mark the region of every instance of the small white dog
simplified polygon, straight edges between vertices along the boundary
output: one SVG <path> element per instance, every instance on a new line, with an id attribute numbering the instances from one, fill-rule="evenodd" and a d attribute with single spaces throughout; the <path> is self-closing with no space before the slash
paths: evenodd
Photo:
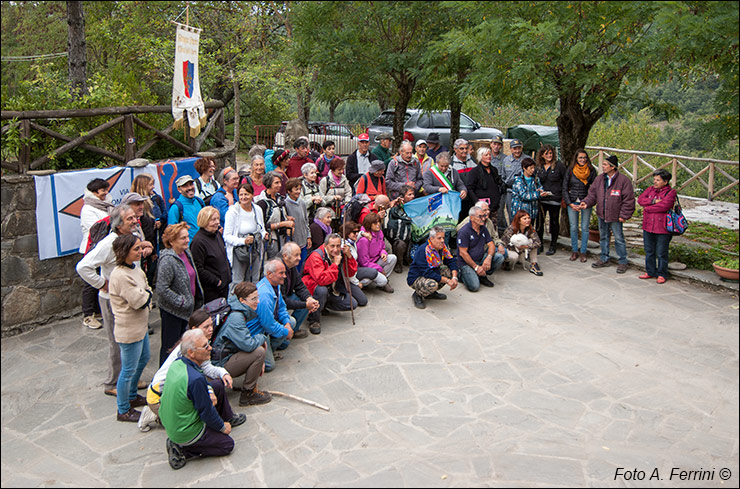
<path id="1" fill-rule="evenodd" d="M 528 246 L 525 250 L 525 259 L 529 261 L 529 247 L 531 247 L 533 242 L 525 235 L 521 233 L 518 233 L 513 235 L 510 239 L 510 244 L 518 248 L 518 247 L 523 246 Z"/>

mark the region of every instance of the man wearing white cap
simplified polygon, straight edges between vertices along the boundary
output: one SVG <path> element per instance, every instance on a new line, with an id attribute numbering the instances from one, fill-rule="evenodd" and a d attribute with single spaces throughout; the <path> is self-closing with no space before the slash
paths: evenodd
<path id="1" fill-rule="evenodd" d="M 428 170 L 429 170 L 434 163 L 434 159 L 427 155 L 427 150 L 428 146 L 426 141 L 420 138 L 415 144 L 416 153 L 414 155 L 418 160 L 420 162 L 422 171 L 422 176 Z"/>
<path id="2" fill-rule="evenodd" d="M 350 185 L 354 188 L 356 182 L 361 176 L 369 171 L 372 157 L 369 148 L 370 142 L 368 133 L 363 133 L 358 136 L 358 149 L 347 157 L 346 175 Z"/>
<path id="3" fill-rule="evenodd" d="M 195 196 L 195 186 L 193 177 L 189 175 L 182 175 L 176 181 L 177 188 L 180 195 L 170 207 L 168 215 L 168 224 L 176 224 L 183 221 L 187 223 L 190 227 L 188 231 L 191 243 L 199 228 L 197 221 L 198 214 L 205 206 L 203 200 Z"/>

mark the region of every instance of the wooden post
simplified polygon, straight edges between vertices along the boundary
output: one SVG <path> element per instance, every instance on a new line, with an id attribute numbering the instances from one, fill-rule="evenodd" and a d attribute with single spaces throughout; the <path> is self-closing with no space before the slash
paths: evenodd
<path id="1" fill-rule="evenodd" d="M 708 189 L 708 200 L 713 200 L 714 194 L 715 171 L 715 163 L 710 161 L 709 166 Z"/>
<path id="2" fill-rule="evenodd" d="M 234 77 L 232 69 L 230 72 L 230 78 L 231 76 L 234 92 L 234 136 L 235 152 L 237 152 L 239 148 L 240 142 L 240 89 L 238 80 Z"/>
<path id="3" fill-rule="evenodd" d="M 604 159 L 604 154 L 603 150 L 599 150 L 598 157 L 599 165 L 597 171 L 599 172 L 603 171 L 601 170 Z"/>
<path id="4" fill-rule="evenodd" d="M 222 108 L 219 113 L 218 119 L 216 125 L 216 138 L 219 145 L 224 145 L 225 133 L 225 110 Z"/>
<path id="5" fill-rule="evenodd" d="M 677 159 L 673 157 L 672 162 L 672 175 L 671 186 L 675 188 L 677 184 Z"/>
<path id="6" fill-rule="evenodd" d="M 30 120 L 24 118 L 21 122 L 21 139 L 24 141 L 19 154 L 19 174 L 25 174 L 29 170 L 30 164 L 30 146 L 29 142 L 30 136 Z"/>
<path id="7" fill-rule="evenodd" d="M 638 164 L 637 155 L 633 153 L 632 157 L 633 167 L 633 172 L 632 179 L 633 187 L 637 187 L 638 173 Z"/>
<path id="8" fill-rule="evenodd" d="M 126 114 L 124 117 L 124 130 L 125 146 L 124 157 L 125 163 L 136 158 L 136 142 L 133 119 L 133 114 Z"/>

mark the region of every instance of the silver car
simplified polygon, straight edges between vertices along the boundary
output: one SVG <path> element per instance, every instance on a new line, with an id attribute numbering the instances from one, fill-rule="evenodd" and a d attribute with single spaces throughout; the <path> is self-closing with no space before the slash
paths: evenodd
<path id="1" fill-rule="evenodd" d="M 405 116 L 404 131 L 404 139 L 415 141 L 419 139 L 427 140 L 430 133 L 435 132 L 439 134 L 441 145 L 450 148 L 450 110 L 436 111 L 423 111 L 419 109 L 407 109 Z M 484 127 L 462 112 L 460 118 L 460 137 L 467 140 L 480 139 L 490 139 L 496 136 L 505 136 L 502 132 L 496 128 Z M 386 110 L 381 113 L 371 124 L 368 128 L 368 132 L 372 148 L 379 143 L 376 138 L 382 133 L 387 132 L 392 134 L 393 128 L 394 110 Z"/>

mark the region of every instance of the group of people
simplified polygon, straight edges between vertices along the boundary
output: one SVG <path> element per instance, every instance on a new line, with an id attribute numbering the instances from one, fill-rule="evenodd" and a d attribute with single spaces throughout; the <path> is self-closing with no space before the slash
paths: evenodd
<path id="1" fill-rule="evenodd" d="M 167 431 L 170 466 L 180 468 L 189 457 L 229 453 L 234 446 L 229 431 L 245 421 L 244 415 L 232 412 L 224 389 L 240 390 L 239 406 L 269 403 L 272 395 L 256 387 L 261 375 L 274 369 L 291 342 L 320 332 L 323 310 L 344 311 L 368 305 L 367 289 L 394 293 L 388 277 L 409 265 L 406 281 L 416 308 L 425 309 L 427 299 L 446 299 L 440 291 L 445 285 L 454 290 L 460 281 L 471 293 L 494 285 L 490 277 L 499 268 L 511 270 L 517 262 L 536 276 L 544 275 L 536 258 L 543 249 L 544 217 L 549 215 L 551 240 L 547 254 L 555 253 L 561 207 L 568 209 L 573 260 L 585 261 L 591 208 L 596 206 L 601 236 L 601 255 L 592 268 L 609 266 L 609 236 L 614 233 L 618 258 L 617 273 L 625 273 L 627 261 L 622 225 L 636 210 L 631 180 L 619 172 L 616 157 L 606 158 L 598 175 L 585 150 L 579 150 L 566 169 L 551 146 L 542 146 L 535 159 L 523 155 L 521 141 L 511 140 L 512 155 L 503 157 L 501 137 L 476 152 L 477 164 L 471 157 L 467 140 L 456 140 L 452 152 L 429 150 L 427 141 L 403 142 L 397 154 L 389 154 L 390 134 L 380 135 L 381 144 L 371 153 L 367 133 L 358 136 L 358 149 L 345 160 L 335 155 L 332 141 L 327 141 L 316 161 L 309 157 L 307 139 L 297 140 L 294 153 L 271 154 L 272 171 L 265 173 L 265 154 L 253 153 L 248 168 L 223 168 L 217 181 L 214 161 L 202 157 L 194 164 L 201 177 L 182 175 L 175 181 L 180 195 L 167 206 L 154 189 L 154 179 L 146 173 L 138 175 L 120 205 L 114 206 L 107 194 L 109 183 L 97 178 L 88 183 L 81 218 L 83 234 L 77 271 L 84 280 L 83 298 L 84 324 L 92 329 L 104 327 L 109 339 L 108 367 L 103 393 L 117 397 L 117 420 L 136 423 L 145 431 L 158 419 Z M 656 170 L 653 185 L 638 197 L 642 206 L 647 270 L 641 279 L 656 277 L 659 284 L 667 279 L 667 253 L 670 236 L 665 229 L 665 215 L 677 198 L 668 171 Z M 468 204 L 455 231 L 434 227 L 420 243 L 411 241 L 412 224 L 403 206 L 420 195 L 452 191 Z M 160 367 L 150 383 L 140 377 L 150 358 L 148 317 L 155 300 L 161 317 Z M 214 309 L 227 314 L 225 321 L 213 324 Z M 234 379 L 244 375 L 243 382 L 235 386 Z"/>

